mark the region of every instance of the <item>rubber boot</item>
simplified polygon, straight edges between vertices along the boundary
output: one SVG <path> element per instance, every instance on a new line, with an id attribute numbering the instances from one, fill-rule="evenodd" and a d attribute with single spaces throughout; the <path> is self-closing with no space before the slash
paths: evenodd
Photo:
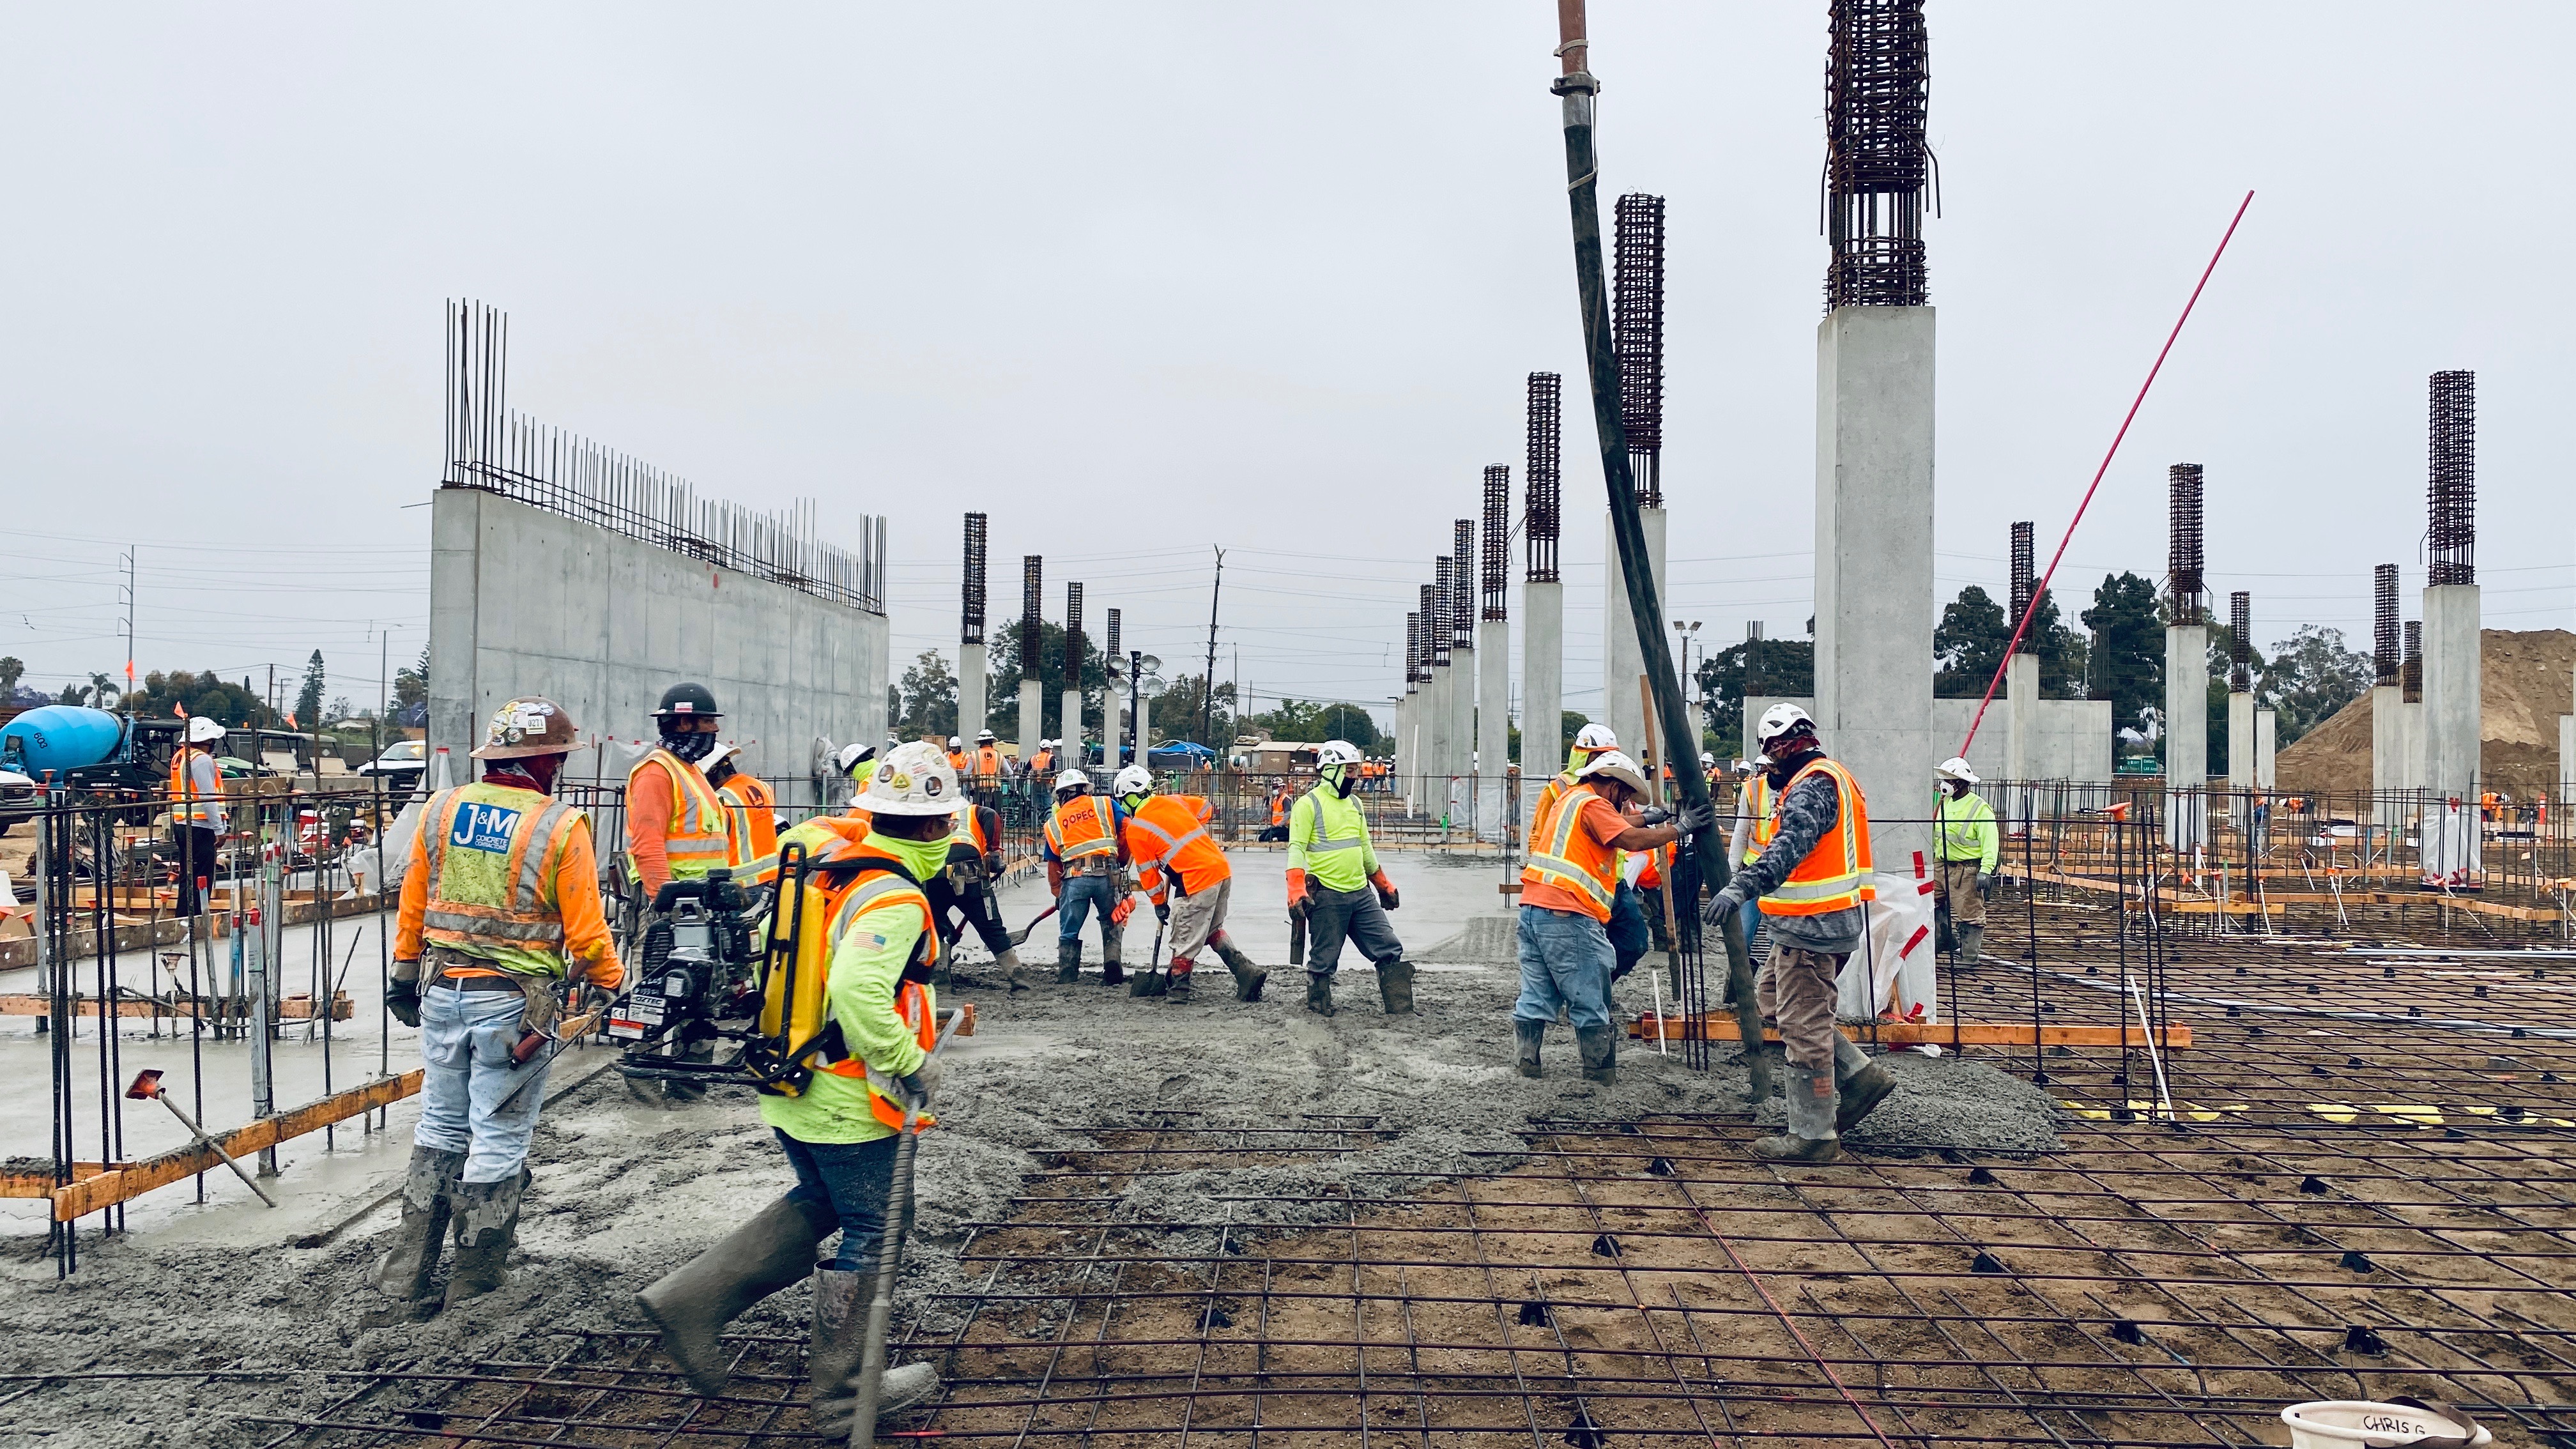
<path id="1" fill-rule="evenodd" d="M 1224 934 L 1220 932 L 1211 943 L 1227 965 L 1234 981 L 1236 1000 L 1244 1002 L 1259 1001 L 1268 974 L 1266 968 L 1259 967 Z"/>
<path id="2" fill-rule="evenodd" d="M 996 959 L 995 964 L 1000 971 L 1009 992 L 1016 993 L 1027 990 L 1030 984 L 1014 947 L 1002 952 Z"/>
<path id="3" fill-rule="evenodd" d="M 1414 965 L 1406 960 L 1399 959 L 1378 964 L 1376 971 L 1383 1011 L 1388 1015 L 1408 1015 L 1414 1012 L 1413 991 Z"/>
<path id="4" fill-rule="evenodd" d="M 1605 1025 L 1577 1028 L 1576 1035 L 1584 1080 L 1606 1085 L 1616 1085 L 1615 1053 L 1618 1029 L 1614 1023 Z"/>
<path id="5" fill-rule="evenodd" d="M 1336 1014 L 1337 1009 L 1333 1001 L 1331 985 L 1332 977 L 1330 973 L 1310 971 L 1305 1006 L 1308 1012 L 1329 1018 Z"/>
<path id="6" fill-rule="evenodd" d="M 507 1283 L 506 1259 L 514 1239 L 526 1186 L 532 1181 L 532 1173 L 523 1166 L 518 1174 L 492 1183 L 462 1183 L 455 1193 L 454 1218 L 458 1250 L 442 1306 L 451 1310 L 461 1303 L 497 1290 Z"/>
<path id="7" fill-rule="evenodd" d="M 815 1284 L 809 1364 L 810 1426 L 824 1435 L 826 1443 L 846 1443 L 851 1431 L 865 1341 L 868 1298 L 875 1274 L 865 1271 L 817 1268 L 812 1275 Z M 936 1372 L 929 1364 L 888 1365 L 879 1384 L 878 1418 L 913 1408 L 936 1394 L 940 1385 Z"/>
<path id="8" fill-rule="evenodd" d="M 1545 1021 L 1536 1021 L 1514 1018 L 1516 1045 L 1516 1067 L 1519 1074 L 1526 1078 L 1542 1078 L 1541 1051 L 1546 1025 Z"/>
<path id="9" fill-rule="evenodd" d="M 432 1278 L 440 1260 L 452 1210 L 453 1196 L 466 1154 L 414 1145 L 404 1183 L 402 1217 L 390 1249 L 369 1274 L 370 1285 L 395 1297 L 416 1302 L 433 1298 Z"/>
<path id="10" fill-rule="evenodd" d="M 1847 1133 L 1891 1094 L 1896 1084 L 1895 1075 L 1882 1064 L 1874 1061 L 1854 1043 L 1837 1033 L 1835 1070 L 1838 1104 L 1835 1119 L 1836 1136 Z"/>
<path id="11" fill-rule="evenodd" d="M 1115 986 L 1127 979 L 1121 963 L 1123 944 L 1123 928 L 1111 922 L 1102 929 L 1102 945 L 1104 960 L 1103 982 L 1104 986 Z"/>
<path id="12" fill-rule="evenodd" d="M 1061 985 L 1078 983 L 1080 976 L 1081 945 L 1078 939 L 1070 943 L 1059 940 L 1056 982 Z"/>
<path id="13" fill-rule="evenodd" d="M 1840 1152 L 1834 1124 L 1838 1104 L 1831 1067 L 1819 1073 L 1802 1064 L 1791 1062 L 1786 1075 L 1785 1102 L 1788 1126 L 1785 1133 L 1756 1139 L 1750 1148 L 1755 1157 L 1770 1161 L 1820 1164 L 1838 1161 Z"/>
<path id="14" fill-rule="evenodd" d="M 1980 963 L 1982 940 L 1985 930 L 1982 923 L 1965 924 L 1958 928 L 1959 943 L 1958 970 L 1974 969 Z"/>
<path id="15" fill-rule="evenodd" d="M 1175 958 L 1165 977 L 1163 990 L 1159 993 L 1168 1001 L 1185 1003 L 1193 998 L 1192 979 L 1194 968 L 1194 961 Z"/>
<path id="16" fill-rule="evenodd" d="M 661 1345 L 697 1393 L 711 1398 L 722 1393 L 729 1379 L 731 1354 L 721 1346 L 718 1336 L 723 1326 L 755 1303 L 810 1276 L 819 1244 L 839 1227 L 837 1217 L 826 1207 L 782 1196 L 718 1243 L 638 1293 L 637 1306 L 662 1331 Z"/>

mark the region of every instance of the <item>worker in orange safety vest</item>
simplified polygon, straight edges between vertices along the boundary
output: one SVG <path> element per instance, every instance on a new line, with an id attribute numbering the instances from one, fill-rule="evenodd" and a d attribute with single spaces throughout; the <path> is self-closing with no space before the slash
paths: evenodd
<path id="1" fill-rule="evenodd" d="M 1131 985 L 1131 995 L 1189 999 L 1195 956 L 1203 948 L 1214 948 L 1232 973 L 1238 1001 L 1257 1002 L 1268 973 L 1235 946 L 1224 925 L 1233 882 L 1230 864 L 1209 831 L 1211 809 L 1204 797 L 1154 794 L 1151 774 L 1140 764 L 1120 769 L 1113 782 L 1113 791 L 1128 813 L 1124 829 L 1130 856 L 1138 868 L 1138 884 L 1154 903 L 1157 915 L 1171 930 L 1169 967 L 1159 973 L 1151 961 Z"/>

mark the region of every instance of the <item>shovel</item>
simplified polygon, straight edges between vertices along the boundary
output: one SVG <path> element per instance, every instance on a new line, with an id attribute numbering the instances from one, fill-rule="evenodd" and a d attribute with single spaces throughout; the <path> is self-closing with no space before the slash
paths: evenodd
<path id="1" fill-rule="evenodd" d="M 1051 904 L 1027 925 L 1011 936 L 1011 942 L 1014 948 L 1024 943 L 1037 927 L 1049 917 L 1056 914 L 1058 907 Z"/>
<path id="2" fill-rule="evenodd" d="M 903 1125 L 897 1139 L 886 1231 L 880 1244 L 857 1387 L 855 1415 L 849 1442 L 854 1449 L 872 1449 L 885 1364 L 893 1295 L 899 1273 L 903 1243 L 911 1225 L 914 1205 L 914 1168 L 922 1101 L 906 1093 Z M 941 1030 L 926 1060 L 937 1056 L 966 1018 L 965 1011 L 956 1011 Z"/>
<path id="3" fill-rule="evenodd" d="M 159 1101 L 185 1126 L 197 1143 L 211 1150 L 271 1209 L 278 1205 L 252 1176 L 217 1142 L 206 1134 L 160 1087 L 161 1069 L 145 1069 L 139 1073 L 124 1095 L 130 1099 Z"/>

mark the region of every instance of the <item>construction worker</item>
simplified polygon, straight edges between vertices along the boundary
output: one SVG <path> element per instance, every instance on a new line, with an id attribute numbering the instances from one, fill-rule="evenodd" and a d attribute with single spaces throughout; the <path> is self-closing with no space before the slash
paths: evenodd
<path id="1" fill-rule="evenodd" d="M 210 747 L 227 733 L 219 722 L 204 716 L 190 716 L 186 723 L 183 742 L 174 750 L 170 762 L 168 792 L 171 827 L 179 874 L 176 913 L 183 918 L 200 914 L 217 868 L 220 839 L 229 825 L 221 775 Z"/>
<path id="2" fill-rule="evenodd" d="M 1865 930 L 1865 904 L 1875 898 L 1866 801 L 1851 773 L 1824 754 L 1812 719 L 1794 703 L 1772 705 L 1756 728 L 1768 785 L 1777 794 L 1776 829 L 1769 846 L 1713 896 L 1704 914 L 1708 925 L 1721 928 L 1749 900 L 1764 898 L 1774 946 L 1757 982 L 1757 998 L 1765 1021 L 1777 1020 L 1787 1064 L 1787 1131 L 1755 1140 L 1752 1151 L 1768 1161 L 1831 1162 L 1839 1158 L 1839 1135 L 1860 1121 L 1893 1089 L 1894 1078 L 1835 1028 L 1836 977 Z"/>
<path id="3" fill-rule="evenodd" d="M 1383 1010 L 1389 1015 L 1411 1014 L 1414 970 L 1386 916 L 1400 904 L 1400 894 L 1378 864 L 1362 808 L 1349 797 L 1361 782 L 1364 763 L 1356 747 L 1336 739 L 1320 747 L 1317 784 L 1286 810 L 1287 897 L 1290 913 L 1306 922 L 1308 937 L 1306 1010 L 1329 1018 L 1337 1012 L 1330 989 L 1345 938 L 1354 940 L 1376 971 Z"/>
<path id="4" fill-rule="evenodd" d="M 1040 739 L 1038 753 L 1031 762 L 1030 769 L 1033 776 L 1042 777 L 1052 772 L 1055 766 L 1054 741 L 1050 739 Z"/>
<path id="5" fill-rule="evenodd" d="M 947 757 L 954 777 L 961 781 L 965 779 L 969 772 L 968 768 L 970 761 L 964 750 L 961 736 L 951 735 L 948 740 Z"/>
<path id="6" fill-rule="evenodd" d="M 480 781 L 444 791 L 427 803 L 403 879 L 387 1007 L 405 1025 L 419 1027 L 423 1065 L 422 1102 L 393 1249 L 374 1268 L 373 1286 L 415 1304 L 425 1304 L 450 1224 L 460 1249 L 441 1303 L 446 1308 L 501 1287 L 529 1174 L 525 1165 L 564 1004 L 556 992 L 569 983 L 582 1010 L 603 1003 L 624 978 L 603 912 L 589 823 L 583 812 L 549 798 L 558 770 L 579 739 L 572 718 L 546 698 L 523 695 L 498 710 L 473 758 L 485 762 Z M 532 1034 L 540 1039 L 525 1065 L 514 1054 Z"/>
<path id="7" fill-rule="evenodd" d="M 1081 929 L 1095 908 L 1098 912 L 1105 985 L 1113 986 L 1127 980 L 1121 959 L 1124 920 L 1129 910 L 1124 880 L 1129 861 L 1124 809 L 1111 797 L 1092 795 L 1090 779 L 1082 770 L 1064 770 L 1053 783 L 1055 806 L 1042 831 L 1042 849 L 1049 889 L 1058 904 L 1058 984 L 1074 984 L 1080 979 Z"/>
<path id="8" fill-rule="evenodd" d="M 696 880 L 733 860 L 733 845 L 726 801 L 706 779 L 699 765 L 715 751 L 722 716 L 712 693 L 699 683 L 680 683 L 665 691 L 655 713 L 658 741 L 629 771 L 625 799 L 628 871 L 648 906 L 661 887 L 673 879 Z"/>
<path id="9" fill-rule="evenodd" d="M 1738 794 L 1739 808 L 1735 816 L 1729 846 L 1732 868 L 1741 869 L 1760 857 L 1776 833 L 1777 821 L 1772 817 L 1773 793 L 1768 786 L 1766 774 L 1748 761 L 1738 759 L 1733 768 L 1743 781 Z M 1748 951 L 1752 950 L 1762 914 L 1758 900 L 1748 900 L 1741 910 L 1742 934 Z"/>
<path id="10" fill-rule="evenodd" d="M 794 1170 L 797 1184 L 713 1247 L 641 1291 L 637 1305 L 661 1329 L 663 1346 L 696 1391 L 711 1398 L 725 1391 L 734 1352 L 718 1340 L 723 1325 L 754 1304 L 811 1276 L 814 1284 L 809 1360 L 812 1427 L 837 1444 L 850 1436 L 865 1335 L 866 1300 L 892 1193 L 896 1139 L 904 1124 L 903 1096 L 924 1104 L 936 1096 L 939 1066 L 927 1053 L 935 1035 L 935 996 L 929 981 L 940 955 L 930 902 L 920 885 L 945 869 L 960 795 L 944 751 L 926 741 L 898 745 L 876 764 L 857 802 L 872 824 L 866 835 L 817 858 L 816 882 L 827 910 L 806 909 L 831 932 L 826 996 L 834 1032 L 807 1062 L 814 1070 L 797 1095 L 760 1094 L 759 1110 Z M 887 1368 L 881 1382 L 879 1414 L 895 1413 L 936 1393 L 937 1375 L 926 1363 Z M 838 1251 L 818 1266 L 815 1255 L 836 1230 Z"/>
<path id="11" fill-rule="evenodd" d="M 1649 947 L 1651 936 L 1640 890 L 1627 876 L 1624 859 L 1614 857 L 1615 884 L 1611 913 L 1604 927 L 1613 947 L 1612 980 L 1627 975 Z M 1581 727 L 1569 750 L 1566 770 L 1551 777 L 1541 789 L 1532 817 L 1531 840 L 1543 837 L 1535 822 L 1573 788 L 1582 767 L 1602 755 L 1620 749 L 1615 733 L 1606 724 L 1588 723 Z M 1641 784 L 1639 798 L 1641 804 L 1644 792 Z"/>
<path id="12" fill-rule="evenodd" d="M 1128 814 L 1122 831 L 1139 872 L 1138 882 L 1171 932 L 1168 972 L 1158 972 L 1153 962 L 1130 986 L 1131 995 L 1189 999 L 1195 957 L 1202 948 L 1213 948 L 1230 968 L 1238 1001 L 1258 1001 L 1267 973 L 1236 947 L 1223 926 L 1231 890 L 1231 869 L 1224 852 L 1209 834 L 1210 805 L 1200 796 L 1154 794 L 1151 775 L 1142 765 L 1129 765 L 1116 774 L 1112 788 Z"/>
<path id="13" fill-rule="evenodd" d="M 1539 1077 L 1545 1028 L 1563 1009 L 1575 1029 L 1584 1078 L 1601 1084 L 1615 1083 L 1615 1028 L 1608 1008 L 1608 993 L 1615 961 L 1609 928 L 1617 889 L 1620 852 L 1648 850 L 1676 841 L 1681 833 L 1671 825 L 1632 825 L 1624 810 L 1647 793 L 1646 778 L 1625 754 L 1611 748 L 1594 754 L 1533 821 L 1529 856 L 1522 870 L 1518 938 L 1521 990 L 1513 1008 L 1517 1070 L 1525 1077 Z"/>
<path id="14" fill-rule="evenodd" d="M 1936 874 L 1958 943 L 1958 969 L 1972 969 L 1979 964 L 1984 926 L 1984 899 L 1992 885 L 2000 858 L 2000 835 L 1992 807 L 1974 791 L 1980 781 L 1964 757 L 1953 757 L 1936 767 L 1937 790 L 1935 846 Z"/>
<path id="15" fill-rule="evenodd" d="M 729 742 L 720 744 L 702 764 L 701 773 L 725 803 L 729 841 L 728 862 L 738 877 L 745 874 L 759 862 L 776 856 L 779 838 L 775 793 L 761 780 L 738 767 L 739 747 Z"/>
<path id="16" fill-rule="evenodd" d="M 997 787 L 1005 773 L 1005 760 L 992 729 L 981 729 L 976 736 L 976 747 L 971 761 L 974 789 L 989 790 Z"/>
<path id="17" fill-rule="evenodd" d="M 1000 816 L 993 807 L 969 804 L 958 809 L 944 870 L 923 883 L 944 950 L 958 939 L 970 924 L 994 959 L 1009 992 L 1027 990 L 1013 936 L 999 914 L 991 883 L 1001 878 L 1004 865 Z"/>
<path id="18" fill-rule="evenodd" d="M 1286 783 L 1282 781 L 1273 788 L 1270 798 L 1268 823 L 1258 836 L 1257 841 L 1262 843 L 1281 842 L 1289 839 L 1287 816 L 1290 796 Z"/>

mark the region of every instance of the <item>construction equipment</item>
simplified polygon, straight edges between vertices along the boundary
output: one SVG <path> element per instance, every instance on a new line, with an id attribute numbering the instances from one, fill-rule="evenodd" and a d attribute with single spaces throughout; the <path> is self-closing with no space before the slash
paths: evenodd
<path id="1" fill-rule="evenodd" d="M 903 1244 L 911 1226 L 914 1208 L 914 1173 L 922 1100 L 906 1087 L 903 1125 L 897 1137 L 886 1231 L 881 1238 L 864 1342 L 850 1443 L 856 1449 L 873 1449 L 878 1404 L 885 1372 L 893 1296 L 900 1267 Z M 936 1059 L 967 1016 L 959 1011 L 942 1027 L 925 1061 Z"/>
<path id="2" fill-rule="evenodd" d="M 159 1085 L 163 1072 L 159 1069 L 145 1069 L 139 1073 L 123 1095 L 130 1099 L 159 1101 L 178 1119 L 199 1145 L 212 1151 L 271 1209 L 279 1205 L 223 1146 L 205 1133 L 195 1120 L 170 1099 Z"/>

